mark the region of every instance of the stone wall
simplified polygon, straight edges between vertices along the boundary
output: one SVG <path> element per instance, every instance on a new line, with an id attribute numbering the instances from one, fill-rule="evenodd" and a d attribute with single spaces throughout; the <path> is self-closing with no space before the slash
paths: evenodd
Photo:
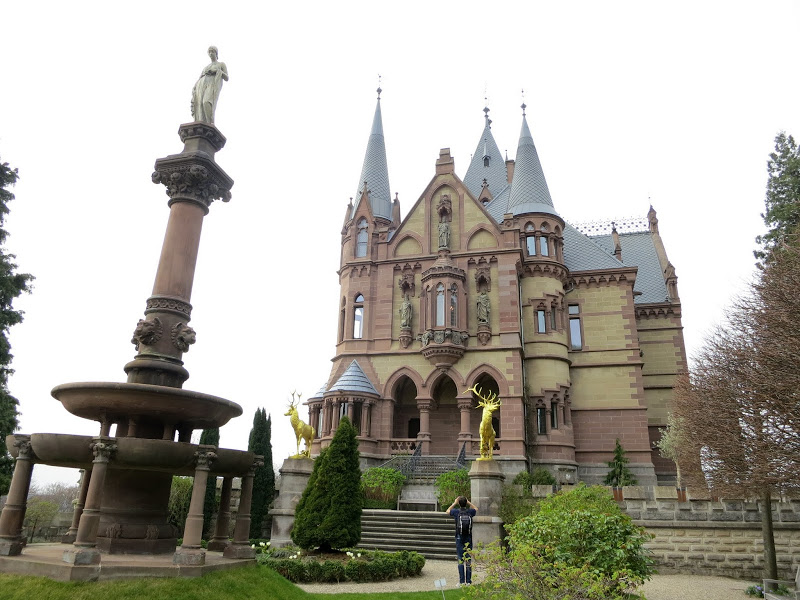
<path id="1" fill-rule="evenodd" d="M 757 503 L 738 500 L 713 501 L 705 499 L 692 499 L 691 495 L 685 503 L 670 499 L 626 499 L 620 502 L 621 508 L 656 537 L 647 546 L 653 553 L 659 573 L 718 575 L 758 581 L 763 577 L 764 557 L 759 507 Z M 779 578 L 793 579 L 800 562 L 800 500 L 772 503 L 772 511 Z"/>

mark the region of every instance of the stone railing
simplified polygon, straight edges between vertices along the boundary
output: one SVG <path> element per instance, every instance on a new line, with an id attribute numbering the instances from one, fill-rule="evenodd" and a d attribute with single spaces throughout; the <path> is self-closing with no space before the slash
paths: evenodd
<path id="1" fill-rule="evenodd" d="M 390 440 L 390 449 L 392 454 L 412 454 L 416 448 L 418 442 L 416 438 L 394 438 Z"/>

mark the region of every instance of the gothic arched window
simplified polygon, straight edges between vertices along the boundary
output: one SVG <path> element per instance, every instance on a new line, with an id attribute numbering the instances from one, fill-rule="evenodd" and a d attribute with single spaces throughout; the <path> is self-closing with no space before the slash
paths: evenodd
<path id="1" fill-rule="evenodd" d="M 368 234 L 367 221 L 365 218 L 361 218 L 357 224 L 356 250 L 355 254 L 356 258 L 367 256 L 367 250 Z"/>
<path id="2" fill-rule="evenodd" d="M 445 326 L 445 304 L 444 287 L 441 283 L 436 286 L 436 321 L 435 319 L 436 326 Z"/>
<path id="3" fill-rule="evenodd" d="M 457 291 L 457 287 L 454 283 L 450 289 L 450 327 L 456 327 L 457 323 L 457 306 L 458 298 Z"/>
<path id="4" fill-rule="evenodd" d="M 360 339 L 363 337 L 364 329 L 364 295 L 358 294 L 355 299 L 354 315 L 353 338 L 356 339 Z"/>

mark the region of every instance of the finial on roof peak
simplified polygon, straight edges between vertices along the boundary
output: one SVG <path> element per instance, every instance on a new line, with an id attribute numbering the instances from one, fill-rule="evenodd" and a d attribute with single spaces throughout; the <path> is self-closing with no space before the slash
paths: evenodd
<path id="1" fill-rule="evenodd" d="M 523 113 L 523 117 L 527 116 L 526 115 L 526 110 L 527 106 L 525 102 L 525 93 L 523 88 L 521 91 L 522 97 L 522 101 L 523 101 L 521 106 Z"/>
<path id="2" fill-rule="evenodd" d="M 380 96 L 382 92 L 381 85 L 381 80 L 382 78 L 380 74 L 378 74 L 378 78 L 379 80 L 378 84 L 377 93 L 378 94 L 377 99 L 380 100 Z"/>

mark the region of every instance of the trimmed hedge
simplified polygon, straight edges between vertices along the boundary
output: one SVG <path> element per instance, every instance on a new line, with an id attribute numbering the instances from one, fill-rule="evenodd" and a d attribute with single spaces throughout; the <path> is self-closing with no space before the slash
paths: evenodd
<path id="1" fill-rule="evenodd" d="M 257 555 L 259 564 L 269 567 L 290 581 L 297 583 L 336 583 L 345 581 L 364 582 L 385 581 L 401 577 L 419 576 L 425 563 L 425 558 L 415 551 L 402 551 L 391 553 L 380 551 L 359 550 L 351 552 L 352 556 L 345 560 L 330 559 L 321 561 L 309 556 L 300 556 L 296 558 L 285 557 L 288 552 L 274 552 Z M 297 550 L 292 550 L 292 556 L 296 555 Z"/>

